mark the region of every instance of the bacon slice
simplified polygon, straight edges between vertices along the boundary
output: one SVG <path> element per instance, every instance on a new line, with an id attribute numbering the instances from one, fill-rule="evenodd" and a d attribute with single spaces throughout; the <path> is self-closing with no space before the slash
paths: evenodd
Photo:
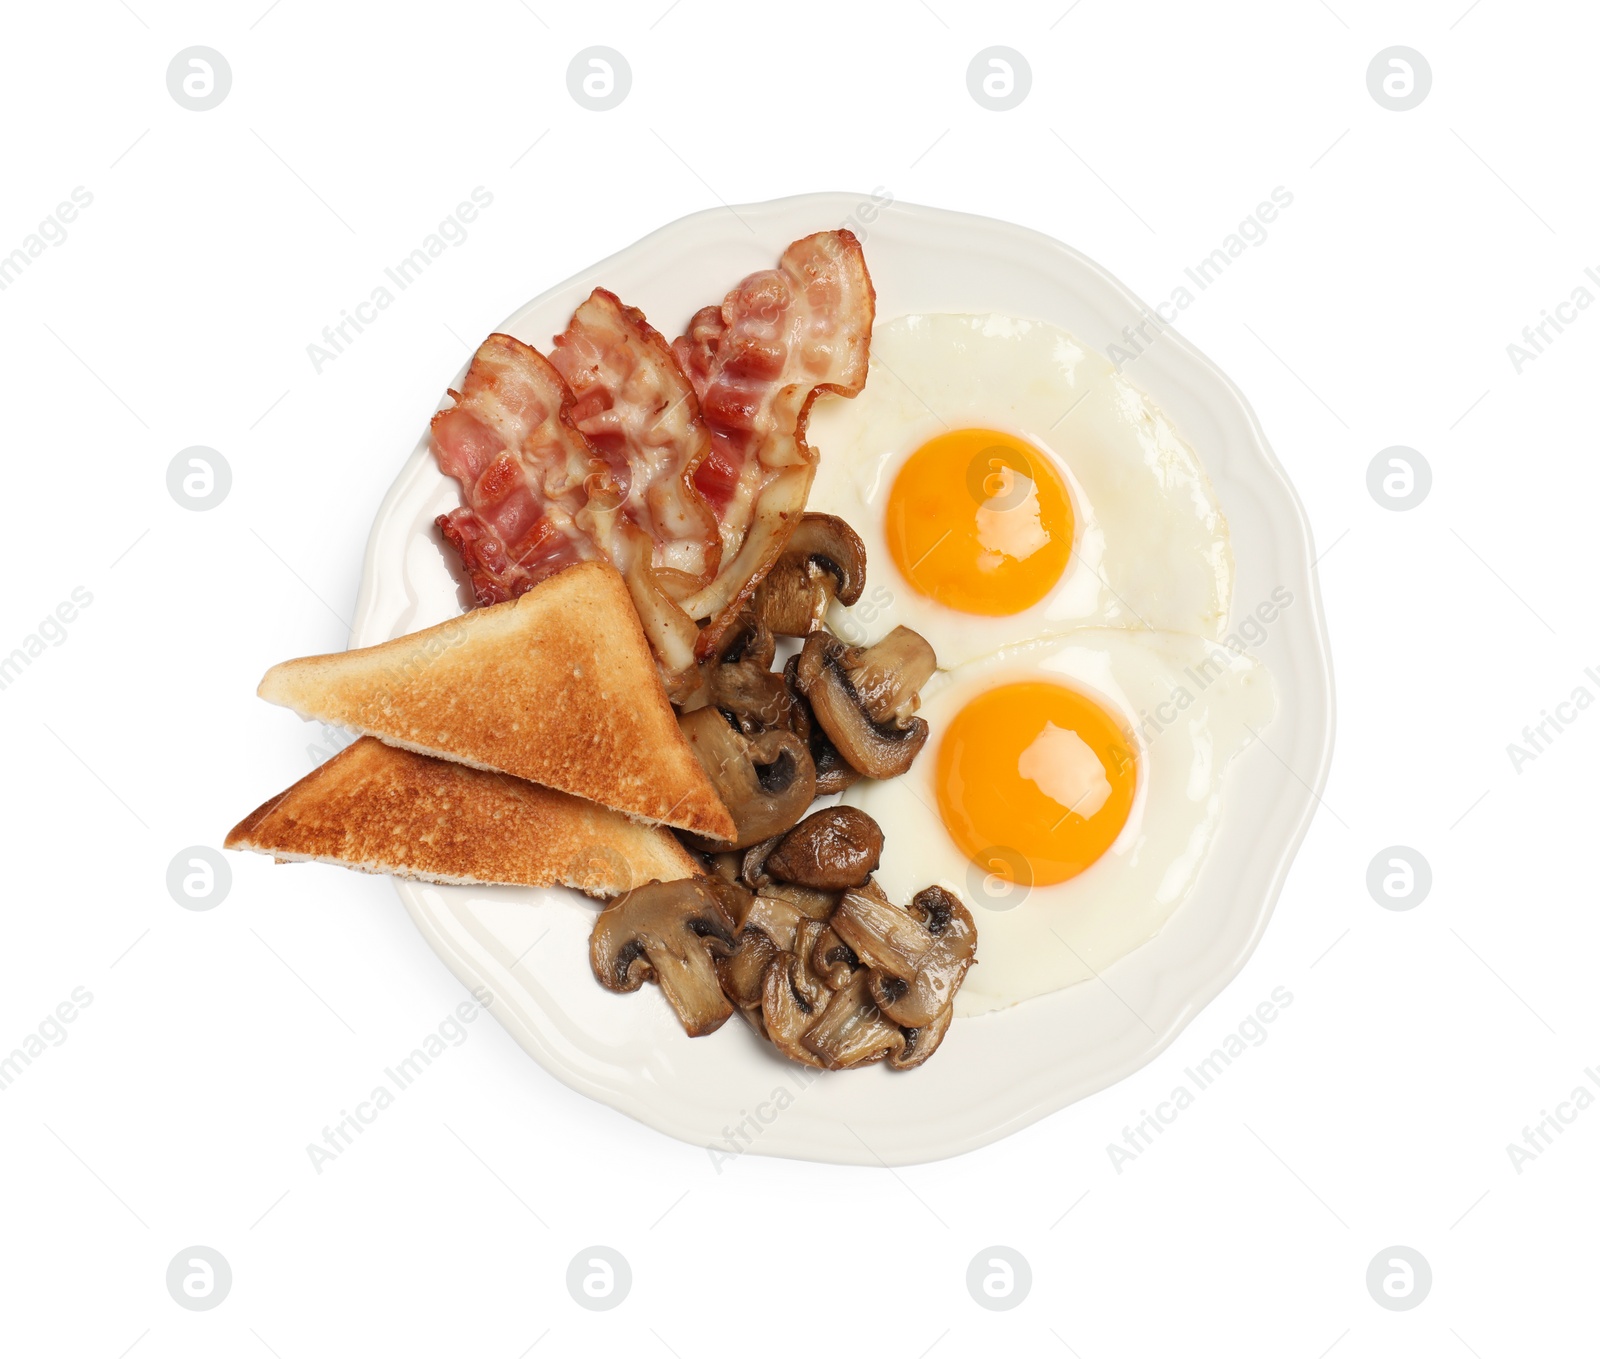
<path id="1" fill-rule="evenodd" d="M 576 310 L 566 331 L 553 341 L 551 360 L 575 394 L 571 420 L 608 465 L 609 482 L 593 486 L 579 522 L 624 576 L 672 697 L 682 699 L 695 687 L 697 624 L 676 602 L 712 580 L 720 562 L 721 544 L 716 517 L 692 481 L 710 446 L 710 434 L 700 417 L 696 397 L 664 338 L 647 323 L 641 310 L 625 307 L 613 293 L 597 288 Z"/>
<path id="2" fill-rule="evenodd" d="M 875 296 L 859 242 L 848 229 L 814 234 L 791 244 L 774 269 L 753 273 L 727 295 L 720 308 L 702 309 L 674 345 L 674 353 L 694 387 L 713 443 L 695 482 L 718 513 L 723 547 L 720 569 L 709 584 L 682 602 L 692 618 L 710 618 L 697 641 L 698 656 L 712 655 L 727 628 L 779 555 L 803 512 L 816 460 L 804 437 L 810 406 L 821 390 L 854 397 L 865 384 Z"/>
<path id="3" fill-rule="evenodd" d="M 711 436 L 701 417 L 695 392 L 679 367 L 668 344 L 637 308 L 625 307 L 613 293 L 597 288 L 576 310 L 566 331 L 552 342 L 551 361 L 575 394 L 572 421 L 613 469 L 625 493 L 626 516 L 651 538 L 651 563 L 667 591 L 681 597 L 710 582 L 720 564 L 721 541 L 717 519 L 694 478 L 711 448 Z"/>
<path id="4" fill-rule="evenodd" d="M 493 334 L 479 347 L 453 407 L 436 413 L 431 423 L 439 468 L 460 483 L 465 504 L 435 522 L 461 555 L 478 605 L 498 603 L 518 596 L 537 582 L 580 560 L 597 558 L 599 551 L 579 521 L 588 501 L 588 480 L 605 476 L 606 468 L 570 420 L 571 394 L 558 372 L 536 350 L 507 335 Z"/>
<path id="5" fill-rule="evenodd" d="M 728 327 L 719 304 L 700 309 L 692 318 L 687 333 L 674 342 L 673 351 L 697 396 L 703 395 L 709 380 L 717 348 Z M 737 486 L 740 471 L 736 452 L 725 438 L 713 437 L 708 457 L 695 473 L 696 486 L 715 509 L 720 519 Z"/>

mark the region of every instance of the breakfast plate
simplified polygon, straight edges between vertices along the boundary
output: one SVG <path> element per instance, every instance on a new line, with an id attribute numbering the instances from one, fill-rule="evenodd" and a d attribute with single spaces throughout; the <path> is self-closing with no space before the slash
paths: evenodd
<path id="1" fill-rule="evenodd" d="M 768 266 L 790 241 L 828 227 L 847 227 L 860 238 L 871 267 L 881 321 L 913 313 L 1001 313 L 1060 326 L 1116 362 L 1125 377 L 1171 420 L 1202 462 L 1231 529 L 1234 575 L 1230 623 L 1275 681 L 1277 714 L 1226 771 L 1215 838 L 1188 898 L 1152 938 L 1074 985 L 953 1023 L 936 1060 L 910 1073 L 876 1067 L 845 1075 L 792 1066 L 738 1022 L 691 1041 L 654 988 L 623 1003 L 596 984 L 587 962 L 597 906 L 569 890 L 395 882 L 403 904 L 428 942 L 464 984 L 492 995 L 491 1010 L 539 1064 L 570 1087 L 721 1158 L 748 1153 L 852 1164 L 901 1166 L 982 1147 L 1128 1075 L 1156 1056 L 1239 971 L 1263 932 L 1293 857 L 1314 813 L 1332 753 L 1333 704 L 1327 645 L 1306 519 L 1252 412 L 1229 380 L 1104 270 L 1048 236 L 1000 221 L 851 194 L 819 194 L 702 212 L 669 225 L 526 304 L 500 328 L 528 344 L 545 345 L 598 283 L 624 296 L 669 333 L 743 275 Z M 351 645 L 368 647 L 454 617 L 473 602 L 442 549 L 433 522 L 458 504 L 457 485 L 438 469 L 426 429 L 381 506 L 368 543 Z"/>

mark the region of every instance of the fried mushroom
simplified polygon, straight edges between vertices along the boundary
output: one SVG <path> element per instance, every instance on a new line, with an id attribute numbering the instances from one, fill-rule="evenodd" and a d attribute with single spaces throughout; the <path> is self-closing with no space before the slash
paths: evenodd
<path id="1" fill-rule="evenodd" d="M 781 674 L 752 667 L 747 663 L 719 667 L 713 672 L 708 691 L 708 706 L 720 712 L 744 734 L 752 736 L 773 728 L 793 729 L 796 701 L 783 682 Z"/>
<path id="2" fill-rule="evenodd" d="M 798 680 L 799 652 L 789 658 L 784 667 L 783 674 L 786 686 L 796 701 L 790 715 L 790 728 L 807 741 L 816 773 L 816 790 L 819 797 L 842 792 L 860 780 L 862 775 L 846 761 L 820 724 L 814 720 L 809 703 L 800 691 Z"/>
<path id="3" fill-rule="evenodd" d="M 779 898 L 792 904 L 809 918 L 825 922 L 830 918 L 840 901 L 840 893 L 796 884 L 770 881 L 760 889 L 763 895 Z"/>
<path id="4" fill-rule="evenodd" d="M 743 882 L 740 875 L 741 855 L 732 851 L 723 851 L 703 856 L 711 874 L 725 881 L 732 883 Z"/>
<path id="5" fill-rule="evenodd" d="M 813 723 L 808 745 L 816 774 L 817 795 L 822 796 L 842 792 L 859 781 L 862 776 L 843 756 L 818 723 Z"/>
<path id="6" fill-rule="evenodd" d="M 901 1051 L 889 1057 L 889 1065 L 896 1070 L 909 1070 L 925 1062 L 941 1044 L 953 1018 L 953 1006 L 947 1005 L 928 1025 L 918 1028 L 902 1028 L 905 1044 Z"/>
<path id="7" fill-rule="evenodd" d="M 845 521 L 829 514 L 807 513 L 795 529 L 782 556 L 763 580 L 755 596 L 755 610 L 762 623 L 776 635 L 802 637 L 822 627 L 828 608 L 835 598 L 847 606 L 858 601 L 865 583 L 866 555 L 862 540 Z"/>
<path id="8" fill-rule="evenodd" d="M 778 954 L 769 964 L 764 975 L 761 1013 L 765 1034 L 783 1056 L 812 1067 L 823 1067 L 826 1061 L 805 1044 L 808 1033 L 825 1012 L 834 993 L 811 973 L 805 959 L 791 952 Z"/>
<path id="9" fill-rule="evenodd" d="M 805 744 L 789 730 L 774 729 L 749 736 L 730 723 L 716 708 L 704 708 L 679 716 L 680 728 L 736 823 L 736 837 L 731 845 L 691 837 L 693 847 L 711 852 L 746 848 L 788 830 L 800 820 L 813 800 L 815 789 L 814 767 Z"/>
<path id="10" fill-rule="evenodd" d="M 783 836 L 763 858 L 762 871 L 767 877 L 816 888 L 837 890 L 863 886 L 877 867 L 883 846 L 883 833 L 871 816 L 856 807 L 835 806 L 811 813 Z"/>
<path id="11" fill-rule="evenodd" d="M 738 858 L 738 880 L 754 891 L 766 886 L 771 880 L 765 869 L 765 860 L 783 839 L 782 835 L 775 835 L 747 848 Z"/>
<path id="12" fill-rule="evenodd" d="M 847 891 L 831 921 L 834 930 L 869 969 L 865 982 L 877 1007 L 897 1024 L 918 1030 L 932 1024 L 950 1004 L 974 959 L 977 933 L 970 913 L 954 895 L 936 885 L 920 891 L 906 909 L 866 891 Z"/>
<path id="13" fill-rule="evenodd" d="M 937 668 L 936 656 L 930 644 L 919 634 L 903 626 L 898 626 L 878 642 L 868 648 L 849 648 L 839 657 L 838 664 L 849 680 L 866 715 L 873 721 L 883 723 L 903 723 L 911 718 L 920 703 L 920 690 Z"/>
<path id="14" fill-rule="evenodd" d="M 753 736 L 771 728 L 790 728 L 803 738 L 810 733 L 810 713 L 797 711 L 802 704 L 786 683 L 783 674 L 770 669 L 775 653 L 774 636 L 754 613 L 745 613 L 717 655 L 705 668 L 704 705 L 718 710 L 744 734 Z"/>
<path id="15" fill-rule="evenodd" d="M 776 953 L 768 964 L 763 986 L 761 1027 L 784 1055 L 803 1063 L 835 1070 L 851 1069 L 885 1060 L 896 1070 L 909 1070 L 925 1062 L 940 1045 L 952 1019 L 953 1008 L 947 1004 L 928 1024 L 915 1028 L 903 1026 L 882 1012 L 873 995 L 868 971 L 855 967 L 855 955 L 830 926 L 808 921 L 797 933 L 795 953 Z"/>
<path id="16" fill-rule="evenodd" d="M 767 859 L 786 837 L 780 834 L 749 847 L 740 855 L 731 856 L 738 861 L 737 880 L 752 891 L 790 901 L 811 918 L 826 920 L 839 902 L 840 890 L 812 886 L 774 876 L 766 867 Z"/>
<path id="17" fill-rule="evenodd" d="M 609 990 L 631 993 L 649 979 L 657 982 L 689 1037 L 699 1037 L 716 1031 L 732 1013 L 732 1006 L 723 993 L 713 959 L 730 955 L 737 945 L 736 927 L 729 913 L 730 893 L 743 890 L 714 878 L 695 878 L 669 882 L 654 881 L 618 897 L 598 915 L 591 936 L 590 959 L 595 977 Z"/>
<path id="18" fill-rule="evenodd" d="M 730 665 L 750 663 L 764 670 L 770 669 L 775 656 L 775 641 L 773 633 L 754 612 L 747 610 L 738 617 L 735 624 L 725 635 L 712 658 L 713 664 Z"/>
<path id="19" fill-rule="evenodd" d="M 920 689 L 936 668 L 935 652 L 919 634 L 899 626 L 878 643 L 868 648 L 851 648 L 824 631 L 809 635 L 796 665 L 796 683 L 810 704 L 812 715 L 845 760 L 862 775 L 880 780 L 895 777 L 907 771 L 928 738 L 927 722 L 912 715 L 920 701 Z"/>
<path id="20" fill-rule="evenodd" d="M 847 985 L 860 965 L 860 959 L 829 924 L 818 936 L 810 959 L 812 971 L 832 990 L 841 990 Z"/>
<path id="21" fill-rule="evenodd" d="M 770 962 L 780 954 L 795 952 L 800 929 L 811 922 L 811 917 L 794 904 L 776 896 L 758 895 L 747 898 L 748 905 L 736 922 L 739 931 L 738 946 L 729 958 L 717 961 L 717 973 L 726 996 L 760 1027 L 759 1018 L 765 973 Z"/>
<path id="22" fill-rule="evenodd" d="M 809 1028 L 802 1039 L 803 1048 L 813 1054 L 829 1069 L 838 1070 L 868 1065 L 900 1053 L 905 1047 L 905 1036 L 898 1025 L 889 1021 L 880 1011 L 872 999 L 866 983 L 866 975 L 862 973 L 854 977 L 846 987 L 832 994 L 823 1013 Z"/>
<path id="23" fill-rule="evenodd" d="M 734 952 L 726 959 L 716 960 L 716 973 L 724 995 L 760 1030 L 760 1014 L 764 978 L 769 964 L 780 955 L 780 951 L 766 935 L 758 931 L 749 931 L 742 935 Z"/>

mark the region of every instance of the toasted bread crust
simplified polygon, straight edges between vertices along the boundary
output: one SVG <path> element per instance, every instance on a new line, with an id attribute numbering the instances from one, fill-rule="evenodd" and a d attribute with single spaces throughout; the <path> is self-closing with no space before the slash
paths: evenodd
<path id="1" fill-rule="evenodd" d="M 331 862 L 370 872 L 451 884 L 496 883 L 542 887 L 562 884 L 605 899 L 653 879 L 674 880 L 698 874 L 698 864 L 668 831 L 641 824 L 613 810 L 526 781 L 420 755 L 365 737 L 256 810 L 230 832 L 224 846 L 272 855 L 282 860 Z"/>
<path id="2" fill-rule="evenodd" d="M 609 563 L 586 562 L 568 568 L 508 603 L 480 608 L 448 622 L 374 647 L 287 662 L 270 669 L 257 692 L 268 701 L 413 751 L 510 774 L 611 807 L 636 818 L 682 828 L 715 839 L 734 839 L 734 822 L 680 732 L 624 581 Z"/>

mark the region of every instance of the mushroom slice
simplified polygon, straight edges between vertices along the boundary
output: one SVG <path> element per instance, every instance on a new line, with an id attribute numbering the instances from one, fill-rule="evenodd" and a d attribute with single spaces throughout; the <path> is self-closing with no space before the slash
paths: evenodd
<path id="1" fill-rule="evenodd" d="M 833 993 L 823 1013 L 803 1036 L 802 1045 L 830 1069 L 839 1070 L 871 1064 L 902 1052 L 906 1039 L 899 1026 L 890 1022 L 879 1012 L 868 991 L 865 974 L 858 974 L 845 988 Z"/>
<path id="2" fill-rule="evenodd" d="M 830 925 L 817 935 L 810 961 L 811 969 L 831 989 L 837 991 L 847 986 L 860 964 L 859 958 Z"/>
<path id="3" fill-rule="evenodd" d="M 733 665 L 750 663 L 764 670 L 769 670 L 775 657 L 775 636 L 756 613 L 747 610 L 739 618 L 735 626 L 726 634 L 714 656 L 714 663 L 720 665 Z"/>
<path id="4" fill-rule="evenodd" d="M 716 1031 L 733 1011 L 721 988 L 712 958 L 730 956 L 737 944 L 734 924 L 725 904 L 729 899 L 718 880 L 699 878 L 667 882 L 654 881 L 618 897 L 597 917 L 591 937 L 591 965 L 597 979 L 611 991 L 634 992 L 647 980 L 657 981 L 688 1035 L 695 1038 Z"/>
<path id="5" fill-rule="evenodd" d="M 871 816 L 855 807 L 837 806 L 815 811 L 785 834 L 763 860 L 763 872 L 769 877 L 816 888 L 836 890 L 863 886 L 877 868 L 883 845 L 883 833 Z"/>
<path id="6" fill-rule="evenodd" d="M 754 1021 L 761 1008 L 765 973 L 772 960 L 780 955 L 780 950 L 764 932 L 751 929 L 741 934 L 737 948 L 728 958 L 715 961 L 716 973 L 724 995 Z"/>
<path id="7" fill-rule="evenodd" d="M 816 774 L 816 788 L 818 797 L 842 792 L 857 783 L 863 776 L 843 756 L 818 722 L 812 726 L 808 743 Z"/>
<path id="8" fill-rule="evenodd" d="M 766 1034 L 781 1054 L 814 1068 L 824 1066 L 824 1060 L 803 1044 L 808 1032 L 823 1014 L 833 993 L 811 976 L 801 959 L 792 953 L 781 953 L 769 963 L 764 977 L 761 1012 Z"/>
<path id="9" fill-rule="evenodd" d="M 914 714 L 920 702 L 920 690 L 937 668 L 936 656 L 930 644 L 919 634 L 903 626 L 898 626 L 872 647 L 847 649 L 839 661 L 851 683 L 864 710 L 873 721 L 902 724 Z"/>
<path id="10" fill-rule="evenodd" d="M 860 780 L 861 774 L 845 760 L 819 723 L 814 721 L 809 703 L 801 692 L 798 681 L 799 652 L 789 657 L 782 672 L 786 686 L 795 699 L 795 705 L 790 714 L 790 728 L 807 741 L 816 773 L 816 794 L 820 797 L 842 792 Z"/>
<path id="11" fill-rule="evenodd" d="M 898 1070 L 909 1070 L 926 1061 L 940 1045 L 950 1025 L 954 1007 L 947 1005 L 929 1024 L 920 1028 L 902 1028 L 906 1046 L 897 1054 L 891 1055 L 889 1059 L 890 1066 Z"/>
<path id="12" fill-rule="evenodd" d="M 790 731 L 773 729 L 751 737 L 731 726 L 716 708 L 704 708 L 679 716 L 680 728 L 735 821 L 736 837 L 731 845 L 691 838 L 692 847 L 712 851 L 745 848 L 788 830 L 799 821 L 814 798 L 815 780 L 814 768 L 805 744 Z"/>
<path id="13" fill-rule="evenodd" d="M 783 836 L 774 836 L 749 847 L 736 857 L 738 861 L 738 879 L 753 891 L 760 889 L 771 881 L 765 870 L 765 860 L 781 841 Z"/>
<path id="14" fill-rule="evenodd" d="M 775 943 L 780 951 L 796 952 L 796 941 L 802 927 L 812 922 L 812 918 L 794 904 L 782 898 L 765 893 L 761 893 L 752 898 L 750 908 L 744 919 L 743 926 L 745 930 L 759 930 Z"/>
<path id="15" fill-rule="evenodd" d="M 810 979 L 821 984 L 823 980 L 818 974 L 812 964 L 817 944 L 824 935 L 830 931 L 826 922 L 809 919 L 804 919 L 798 925 L 792 950 L 801 961 Z"/>
<path id="16" fill-rule="evenodd" d="M 974 959 L 977 933 L 970 913 L 958 899 L 941 887 L 932 886 L 917 894 L 909 908 L 901 908 L 867 891 L 847 891 L 832 919 L 833 928 L 871 970 L 866 980 L 875 1003 L 895 1024 L 919 1029 L 929 1025 L 951 1002 Z"/>
<path id="17" fill-rule="evenodd" d="M 824 631 L 809 635 L 796 666 L 796 682 L 810 704 L 813 716 L 843 758 L 861 774 L 880 780 L 899 776 L 909 768 L 929 736 L 926 722 L 911 715 L 919 701 L 919 688 L 934 669 L 932 648 L 918 635 L 900 626 L 871 649 L 850 648 Z"/>
<path id="18" fill-rule="evenodd" d="M 754 900 L 752 893 L 738 883 L 729 881 L 719 875 L 709 875 L 701 881 L 704 887 L 720 904 L 724 914 L 733 924 L 736 930 L 741 929 Z"/>
<path id="19" fill-rule="evenodd" d="M 829 919 L 839 904 L 840 893 L 796 884 L 769 881 L 760 890 L 764 897 L 780 898 L 794 905 L 804 915 L 812 919 L 825 921 Z"/>
<path id="20" fill-rule="evenodd" d="M 732 851 L 723 851 L 704 856 L 712 874 L 725 881 L 732 883 L 742 882 L 740 871 L 741 867 L 741 855 Z"/>
<path id="21" fill-rule="evenodd" d="M 736 922 L 739 928 L 738 945 L 732 956 L 717 962 L 717 973 L 725 994 L 748 1015 L 760 1009 L 764 975 L 769 962 L 780 953 L 795 951 L 798 932 L 811 919 L 793 904 L 782 899 L 765 895 L 750 897 L 746 894 L 747 904 Z"/>
<path id="22" fill-rule="evenodd" d="M 704 705 L 721 710 L 742 732 L 750 736 L 773 727 L 788 727 L 803 737 L 810 731 L 809 713 L 796 713 L 802 701 L 790 690 L 782 673 L 770 670 L 775 653 L 774 635 L 751 612 L 741 616 L 740 625 L 713 663 L 705 667 Z"/>
<path id="23" fill-rule="evenodd" d="M 708 707 L 718 710 L 745 734 L 751 737 L 772 728 L 795 730 L 798 701 L 785 684 L 781 673 L 765 670 L 749 660 L 715 667 L 711 672 L 706 692 Z"/>
<path id="24" fill-rule="evenodd" d="M 829 514 L 807 513 L 793 531 L 783 554 L 762 582 L 755 596 L 755 609 L 763 624 L 777 635 L 802 637 L 821 628 L 830 604 L 835 598 L 847 605 L 857 602 L 865 583 L 866 555 L 862 540 L 845 521 Z"/>

